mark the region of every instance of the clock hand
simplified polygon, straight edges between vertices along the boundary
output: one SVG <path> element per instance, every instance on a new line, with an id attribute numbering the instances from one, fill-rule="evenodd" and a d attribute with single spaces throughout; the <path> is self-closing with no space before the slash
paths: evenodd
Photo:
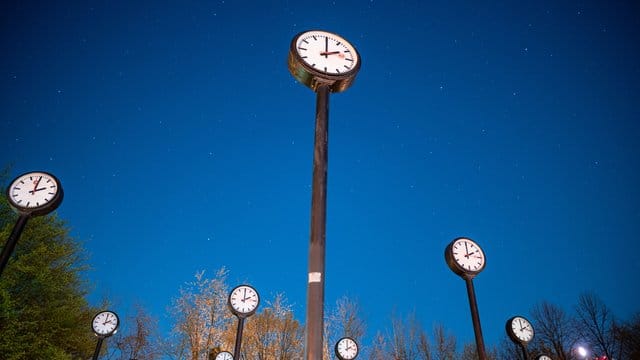
<path id="1" fill-rule="evenodd" d="M 340 51 L 333 51 L 331 52 L 321 52 L 320 55 L 325 55 L 325 57 L 328 57 L 328 55 L 340 54 Z"/>
<path id="2" fill-rule="evenodd" d="M 325 37 L 325 51 L 324 53 L 326 59 L 328 56 L 328 37 Z M 321 55 L 323 55 L 322 52 Z"/>
<path id="3" fill-rule="evenodd" d="M 33 194 L 38 190 L 36 190 L 38 185 L 42 178 L 42 176 L 40 176 L 34 183 L 34 190 L 30 191 L 29 192 Z"/>

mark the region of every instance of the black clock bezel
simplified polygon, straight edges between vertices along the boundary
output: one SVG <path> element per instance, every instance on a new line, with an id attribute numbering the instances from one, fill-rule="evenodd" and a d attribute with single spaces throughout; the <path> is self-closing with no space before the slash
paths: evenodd
<path id="1" fill-rule="evenodd" d="M 329 85 L 332 92 L 342 92 L 351 86 L 361 66 L 362 60 L 359 52 L 353 44 L 340 35 L 329 31 L 317 29 L 313 29 L 300 32 L 294 36 L 291 42 L 288 58 L 288 66 L 291 73 L 298 81 L 315 91 L 319 85 L 324 84 Z M 310 66 L 302 59 L 296 48 L 297 41 L 302 35 L 315 31 L 322 32 L 340 37 L 349 43 L 356 53 L 357 61 L 354 67 L 348 71 L 339 75 L 325 73 Z"/>
<path id="2" fill-rule="evenodd" d="M 470 238 L 466 237 L 457 237 L 446 246 L 445 251 L 445 259 L 447 264 L 452 271 L 461 277 L 472 278 L 477 275 L 485 269 L 487 261 L 486 254 L 482 248 L 477 242 Z M 472 242 L 482 251 L 483 257 L 483 263 L 480 269 L 475 271 L 466 269 L 461 266 L 455 259 L 453 255 L 453 246 L 456 242 L 461 240 L 466 240 Z"/>
<path id="3" fill-rule="evenodd" d="M 94 315 L 91 322 L 91 328 L 94 333 L 97 337 L 101 337 L 104 338 L 109 337 L 115 334 L 119 328 L 120 322 L 119 316 L 114 312 L 110 310 L 102 310 Z M 95 330 L 94 326 L 94 322 L 97 317 L 101 314 L 103 314 L 104 313 L 109 313 L 113 314 L 116 318 L 116 326 L 110 333 L 106 334 L 100 334 Z"/>
<path id="4" fill-rule="evenodd" d="M 247 284 L 242 284 L 235 287 L 229 292 L 227 304 L 231 312 L 236 316 L 240 318 L 246 318 L 253 315 L 259 307 L 260 303 L 260 296 L 257 290 L 253 287 Z M 231 301 L 231 297 L 234 292 L 241 287 L 246 287 L 252 289 L 255 293 L 257 297 L 258 301 L 255 307 L 252 311 L 246 313 L 238 311 L 232 306 Z"/>
<path id="5" fill-rule="evenodd" d="M 359 346 L 356 340 L 351 337 L 346 336 L 341 338 L 336 342 L 334 347 L 334 351 L 339 360 L 351 360 L 356 359 L 359 354 L 360 347 Z M 356 355 L 351 359 L 346 359 L 342 357 L 338 350 L 338 344 L 344 340 L 351 340 L 356 346 Z"/>
<path id="6" fill-rule="evenodd" d="M 59 207 L 64 197 L 64 192 L 60 181 L 57 177 L 50 173 L 45 171 L 28 171 L 14 178 L 6 189 L 5 193 L 8 200 L 9 204 L 14 211 L 21 215 L 34 216 L 41 216 L 50 213 Z M 11 190 L 17 180 L 23 177 L 30 175 L 31 174 L 42 174 L 52 179 L 56 182 L 57 192 L 53 198 L 48 202 L 36 207 L 23 207 L 13 201 L 11 194 Z"/>
<path id="7" fill-rule="evenodd" d="M 535 337 L 535 330 L 531 322 L 525 317 L 520 315 L 516 315 L 508 319 L 505 325 L 506 330 L 507 334 L 511 340 L 515 343 L 520 345 L 525 346 L 532 341 Z M 519 338 L 513 331 L 512 325 L 516 318 L 521 318 L 525 320 L 531 327 L 533 335 L 530 340 L 526 341 Z"/>

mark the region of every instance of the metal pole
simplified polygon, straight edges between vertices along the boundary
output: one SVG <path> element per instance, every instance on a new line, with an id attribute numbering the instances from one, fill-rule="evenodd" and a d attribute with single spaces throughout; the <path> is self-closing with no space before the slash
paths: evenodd
<path id="1" fill-rule="evenodd" d="M 464 277 L 468 294 L 472 319 L 473 324 L 478 355 L 480 360 L 486 360 L 486 356 L 484 343 L 482 333 L 479 315 L 473 282 L 471 277 Z"/>
<path id="2" fill-rule="evenodd" d="M 104 337 L 99 337 L 98 340 L 94 354 L 92 358 L 92 360 L 97 360 L 101 349 L 102 343 L 104 339 Z"/>
<path id="3" fill-rule="evenodd" d="M 234 360 L 239 360 L 240 358 L 241 345 L 244 322 L 244 318 L 240 317 L 238 317 L 238 325 L 236 339 L 234 350 L 233 357 Z"/>
<path id="4" fill-rule="evenodd" d="M 29 215 L 22 214 L 24 215 L 20 215 L 9 237 L 6 242 L 4 247 L 0 255 L 0 275 L 1 275 L 8 262 L 8 261 L 27 222 Z"/>
<path id="5" fill-rule="evenodd" d="M 522 350 L 523 358 L 524 360 L 528 360 L 528 353 L 526 349 L 526 346 L 524 344 L 520 344 L 521 350 Z"/>
<path id="6" fill-rule="evenodd" d="M 305 348 L 307 360 L 322 360 L 323 342 L 323 326 L 325 247 L 326 203 L 327 175 L 328 149 L 328 114 L 330 89 L 328 85 L 320 85 L 316 90 L 317 95 L 316 102 L 316 116 L 314 150 L 312 189 L 311 220 L 308 278 L 306 324 L 306 331 Z"/>

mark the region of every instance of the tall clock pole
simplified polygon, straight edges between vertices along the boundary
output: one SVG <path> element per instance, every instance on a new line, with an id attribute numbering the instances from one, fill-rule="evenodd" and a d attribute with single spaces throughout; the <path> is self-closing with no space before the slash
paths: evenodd
<path id="1" fill-rule="evenodd" d="M 329 85 L 319 85 L 316 91 L 316 115 L 314 149 L 311 210 L 311 222 L 308 273 L 307 302 L 306 317 L 307 321 L 306 342 L 307 359 L 321 359 L 323 334 L 324 283 L 325 263 L 326 215 L 327 174 L 328 154 L 328 125 Z"/>
<path id="2" fill-rule="evenodd" d="M 290 73 L 299 81 L 316 92 L 316 110 L 314 148 L 310 232 L 310 240 L 308 269 L 305 353 L 305 360 L 322 360 L 323 352 L 323 314 L 324 306 L 326 206 L 328 150 L 328 128 L 329 96 L 331 92 L 340 92 L 346 90 L 352 83 L 360 67 L 360 58 L 356 48 L 339 35 L 319 30 L 312 30 L 297 34 L 292 40 L 288 57 L 288 65 Z"/>

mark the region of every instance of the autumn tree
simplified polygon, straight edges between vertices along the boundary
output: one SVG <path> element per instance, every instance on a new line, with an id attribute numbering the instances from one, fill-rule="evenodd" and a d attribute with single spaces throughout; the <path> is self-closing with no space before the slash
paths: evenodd
<path id="1" fill-rule="evenodd" d="M 135 305 L 135 312 L 126 319 L 117 333 L 109 343 L 115 343 L 115 354 L 109 358 L 120 360 L 127 360 L 131 359 L 142 360 L 151 360 L 158 359 L 160 355 L 158 346 L 159 338 L 157 326 L 157 319 L 153 318 L 141 305 Z"/>
<path id="2" fill-rule="evenodd" d="M 228 287 L 226 283 L 227 270 L 223 267 L 210 279 L 206 277 L 204 271 L 198 272 L 195 276 L 195 280 L 181 288 L 179 297 L 174 300 L 171 311 L 174 318 L 173 336 L 170 340 L 171 346 L 163 349 L 165 355 L 175 359 L 207 360 L 210 350 L 223 343 L 223 335 L 230 323 L 232 316 L 227 307 Z"/>
<path id="3" fill-rule="evenodd" d="M 91 356 L 95 348 L 95 338 L 89 329 L 89 325 L 96 310 L 90 307 L 85 298 L 89 288 L 83 278 L 83 273 L 87 268 L 83 249 L 78 241 L 70 236 L 67 226 L 55 214 L 42 217 L 36 217 L 29 220 L 5 269 L 0 278 L 0 357 L 7 360 L 38 359 L 85 359 Z M 0 196 L 0 238 L 3 246 L 14 226 L 17 216 L 11 211 L 5 198 Z"/>
<path id="4" fill-rule="evenodd" d="M 268 360 L 292 360 L 299 359 L 304 350 L 303 347 L 303 339 L 304 333 L 303 328 L 299 322 L 295 319 L 291 308 L 283 294 L 277 294 L 275 298 L 272 302 L 266 302 L 267 306 L 250 318 L 246 320 L 244 329 L 241 353 L 245 359 Z"/>

